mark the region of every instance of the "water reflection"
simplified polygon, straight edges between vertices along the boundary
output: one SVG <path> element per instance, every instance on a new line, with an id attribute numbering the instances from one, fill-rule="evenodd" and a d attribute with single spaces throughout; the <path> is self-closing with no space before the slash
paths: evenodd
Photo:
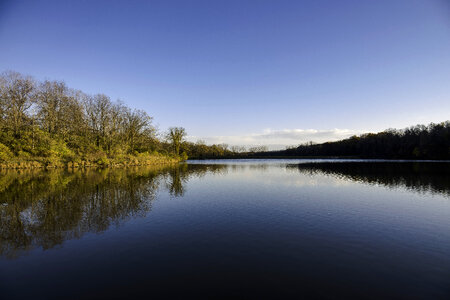
<path id="1" fill-rule="evenodd" d="M 303 160 L 203 161 L 169 167 L 157 167 L 97 170 L 0 173 L 0 299 L 84 299 L 139 298 L 162 295 L 166 298 L 188 298 L 192 295 L 214 298 L 218 294 L 232 297 L 265 298 L 285 298 L 308 294 L 323 298 L 404 298 L 449 298 L 450 240 L 449 164 L 441 163 L 329 162 L 313 163 Z"/>
<path id="2" fill-rule="evenodd" d="M 121 169 L 85 170 L 72 171 L 62 170 L 40 171 L 12 171 L 0 173 L 0 256 L 13 258 L 36 248 L 49 249 L 61 244 L 67 240 L 81 237 L 86 232 L 101 233 L 113 225 L 119 225 L 133 217 L 146 216 L 150 210 L 159 190 L 164 189 L 173 197 L 185 196 L 188 181 L 194 178 L 200 178 L 208 174 L 224 175 L 228 173 L 241 173 L 246 170 L 256 173 L 266 173 L 271 168 L 285 167 L 289 170 L 299 171 L 311 178 L 317 175 L 330 175 L 348 181 L 385 185 L 389 187 L 403 187 L 418 192 L 431 192 L 450 195 L 450 163 L 419 163 L 355 162 L 350 163 L 336 162 L 322 162 L 320 163 L 306 163 L 269 166 L 264 164 L 183 164 L 168 167 L 158 166 Z"/>
<path id="3" fill-rule="evenodd" d="M 417 192 L 429 192 L 450 195 L 450 163 L 436 162 L 368 162 L 322 162 L 310 163 L 288 164 L 286 168 L 300 171 L 303 174 L 315 175 L 322 174 L 334 176 L 344 180 L 353 181 L 377 185 L 384 185 L 391 188 L 398 187 L 402 187 Z"/>
<path id="4" fill-rule="evenodd" d="M 103 232 L 112 225 L 118 225 L 132 217 L 144 216 L 150 211 L 158 190 L 165 187 L 174 196 L 182 196 L 185 191 L 185 184 L 190 176 L 198 177 L 210 172 L 217 173 L 223 170 L 225 166 L 215 165 L 204 165 L 188 166 L 183 164 L 178 166 L 164 167 L 147 167 L 120 169 L 86 170 L 79 170 L 70 172 L 65 170 L 37 171 L 10 171 L 0 173 L 0 256 L 12 258 L 35 248 L 49 249 L 61 244 L 66 240 L 78 238 L 87 232 Z"/>
<path id="5" fill-rule="evenodd" d="M 227 166 L 218 164 L 212 165 L 197 165 L 181 164 L 177 167 L 169 168 L 164 175 L 165 181 L 165 186 L 168 190 L 171 195 L 175 197 L 180 197 L 184 195 L 186 191 L 186 184 L 190 178 L 196 177 L 199 178 L 203 177 L 206 173 L 225 174 L 227 171 Z"/>

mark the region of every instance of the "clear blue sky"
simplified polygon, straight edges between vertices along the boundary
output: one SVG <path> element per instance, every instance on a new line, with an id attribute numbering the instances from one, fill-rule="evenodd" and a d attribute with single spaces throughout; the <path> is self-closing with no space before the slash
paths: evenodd
<path id="1" fill-rule="evenodd" d="M 146 110 L 162 130 L 174 125 L 185 127 L 193 139 L 200 137 L 208 141 L 248 144 L 294 144 L 302 139 L 331 139 L 362 131 L 376 131 L 391 127 L 400 128 L 419 123 L 438 122 L 450 119 L 450 6 L 447 0 L 307 1 L 216 1 L 212 0 L 198 1 L 10 1 L 0 0 L 0 71 L 12 70 L 31 75 L 38 79 L 63 79 L 69 86 L 90 93 L 105 93 L 113 99 L 122 99 L 128 106 Z"/>

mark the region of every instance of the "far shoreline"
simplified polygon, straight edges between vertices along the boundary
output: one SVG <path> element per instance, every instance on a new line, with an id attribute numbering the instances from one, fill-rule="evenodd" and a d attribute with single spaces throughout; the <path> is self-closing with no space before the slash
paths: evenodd
<path id="1" fill-rule="evenodd" d="M 386 162 L 441 162 L 450 163 L 450 160 L 435 160 L 427 159 L 429 160 L 413 159 L 387 158 L 372 158 L 350 157 L 340 157 L 336 156 L 322 157 L 316 157 L 294 156 L 256 156 L 254 157 L 228 157 L 206 158 L 195 158 L 186 160 L 187 163 L 194 161 L 220 160 L 275 160 L 279 159 L 288 160 L 332 160 L 353 161 L 358 162 L 356 161 Z"/>

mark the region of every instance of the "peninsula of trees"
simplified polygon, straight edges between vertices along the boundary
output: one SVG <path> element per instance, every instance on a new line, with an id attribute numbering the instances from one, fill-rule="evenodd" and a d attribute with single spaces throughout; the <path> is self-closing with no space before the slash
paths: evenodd
<path id="1" fill-rule="evenodd" d="M 152 118 L 144 111 L 129 108 L 119 101 L 114 102 L 105 94 L 90 95 L 67 87 L 65 83 L 60 81 L 51 81 L 37 82 L 31 77 L 8 71 L 0 75 L 0 167 L 3 168 L 81 166 L 136 165 L 175 162 L 187 158 L 185 153 L 179 154 L 179 145 L 185 135 L 184 129 L 176 127 L 170 130 L 178 134 L 166 141 L 158 138 L 158 132 L 152 124 Z"/>

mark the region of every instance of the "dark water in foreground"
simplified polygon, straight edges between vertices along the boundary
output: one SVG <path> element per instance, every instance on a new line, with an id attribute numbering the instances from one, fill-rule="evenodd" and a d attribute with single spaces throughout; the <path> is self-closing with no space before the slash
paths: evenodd
<path id="1" fill-rule="evenodd" d="M 340 298 L 344 296 L 361 296 L 367 298 L 450 298 L 450 163 L 362 162 L 279 160 L 203 161 L 172 167 L 77 171 L 25 172 L 0 172 L 0 299 L 58 299 L 147 297 L 184 298 L 201 297 L 268 298 L 311 296 L 315 298 Z"/>

